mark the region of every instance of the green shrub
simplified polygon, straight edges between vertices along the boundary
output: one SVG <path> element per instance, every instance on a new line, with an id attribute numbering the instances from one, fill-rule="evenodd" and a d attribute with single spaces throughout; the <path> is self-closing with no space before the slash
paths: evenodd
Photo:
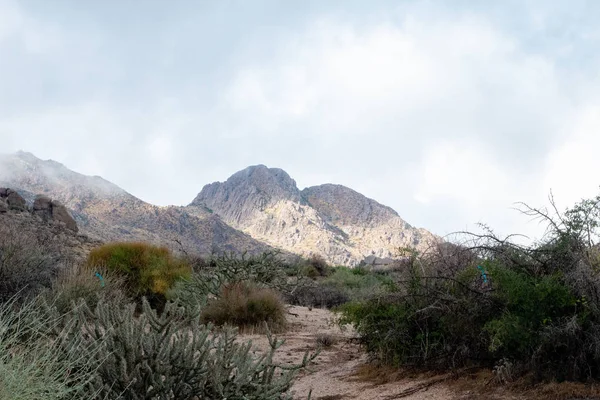
<path id="1" fill-rule="evenodd" d="M 322 281 L 322 285 L 334 288 L 343 292 L 353 301 L 367 299 L 376 295 L 384 293 L 390 290 L 393 285 L 391 278 L 384 274 L 370 272 L 363 268 L 358 268 L 336 267 L 331 275 Z"/>
<path id="2" fill-rule="evenodd" d="M 292 304 L 311 307 L 318 307 L 333 308 L 350 301 L 364 300 L 380 294 L 388 292 L 395 287 L 392 279 L 387 274 L 371 272 L 363 268 L 335 267 L 330 269 L 329 275 L 324 278 L 318 279 L 312 283 L 303 285 L 292 292 L 286 295 L 286 301 Z M 316 272 L 314 278 L 319 278 Z"/>
<path id="3" fill-rule="evenodd" d="M 539 343 L 543 327 L 548 326 L 562 317 L 575 314 L 576 298 L 560 279 L 557 275 L 533 277 L 517 271 L 500 268 L 492 268 L 489 273 L 495 282 L 497 290 L 493 297 L 504 305 L 504 312 L 500 316 L 495 318 L 491 316 L 490 321 L 486 323 L 483 329 L 489 336 L 491 353 L 515 360 L 525 354 L 531 355 Z"/>
<path id="4" fill-rule="evenodd" d="M 167 248 L 155 246 L 143 243 L 130 243 L 125 242 L 107 244 L 92 250 L 88 256 L 87 265 L 90 270 L 94 271 L 99 268 L 103 268 L 112 273 L 116 273 L 125 277 L 127 286 L 132 296 L 138 298 L 142 296 L 165 296 L 178 280 L 189 277 L 191 272 L 191 267 L 183 260 L 173 256 Z"/>
<path id="5" fill-rule="evenodd" d="M 273 290 L 266 288 L 260 288 L 248 283 L 239 282 L 225 285 L 218 297 L 210 300 L 202 310 L 200 317 L 203 323 L 213 323 L 219 326 L 230 325 L 246 329 L 260 327 L 266 322 L 271 330 L 284 330 L 286 319 L 286 310 L 278 294 Z"/>

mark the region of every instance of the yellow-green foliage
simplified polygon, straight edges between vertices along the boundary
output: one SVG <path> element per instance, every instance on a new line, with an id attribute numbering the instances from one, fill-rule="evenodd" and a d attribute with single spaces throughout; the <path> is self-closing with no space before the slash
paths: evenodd
<path id="1" fill-rule="evenodd" d="M 188 263 L 172 255 L 169 249 L 144 243 L 132 242 L 118 242 L 104 245 L 91 251 L 88 257 L 87 266 L 91 268 L 101 267 L 111 272 L 115 272 L 125 275 L 127 283 L 134 295 L 141 295 L 150 293 L 164 295 L 175 284 L 178 279 L 190 277 L 191 269 Z"/>
<path id="2" fill-rule="evenodd" d="M 205 323 L 209 322 L 218 325 L 230 325 L 237 326 L 241 328 L 253 328 L 260 327 L 264 322 L 268 323 L 270 329 L 275 330 L 280 330 L 284 328 L 286 314 L 284 305 L 278 294 L 273 290 L 266 288 L 259 288 L 253 285 L 243 282 L 239 282 L 224 286 L 219 296 L 208 303 L 201 313 L 201 321 Z"/>

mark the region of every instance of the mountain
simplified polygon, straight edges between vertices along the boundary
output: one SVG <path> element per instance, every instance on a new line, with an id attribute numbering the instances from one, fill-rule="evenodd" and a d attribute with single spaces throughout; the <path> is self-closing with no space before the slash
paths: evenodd
<path id="1" fill-rule="evenodd" d="M 412 247 L 422 250 L 438 238 L 426 230 L 414 228 L 403 220 L 395 211 L 344 186 L 328 184 L 299 190 L 294 180 L 284 170 L 257 165 L 237 172 L 224 182 L 217 182 L 206 185 L 188 207 L 188 209 L 208 209 L 213 211 L 231 226 L 248 234 L 254 238 L 279 248 L 302 255 L 319 254 L 332 264 L 355 265 L 368 256 L 373 255 L 383 258 L 396 256 L 399 247 Z"/>
<path id="2" fill-rule="evenodd" d="M 15 189 L 31 203 L 33 194 L 43 194 L 64 204 L 74 217 L 81 232 L 91 237 L 105 241 L 124 240 L 143 240 L 172 247 L 176 246 L 176 240 L 181 242 L 187 251 L 203 254 L 226 251 L 258 253 L 270 247 L 229 226 L 217 215 L 209 211 L 197 208 L 190 210 L 176 206 L 161 207 L 148 204 L 100 177 L 83 175 L 70 170 L 60 163 L 50 160 L 41 160 L 30 153 L 18 152 L 14 154 L 0 155 L 0 187 L 9 187 Z"/>
<path id="3" fill-rule="evenodd" d="M 425 230 L 413 227 L 402 219 L 394 210 L 341 185 L 326 184 L 300 190 L 294 180 L 283 170 L 259 165 L 249 167 L 236 173 L 224 182 L 217 182 L 206 185 L 191 203 L 184 207 L 174 206 L 160 207 L 145 202 L 101 177 L 82 175 L 55 161 L 39 159 L 30 153 L 19 152 L 0 156 L 0 186 L 14 189 L 31 204 L 35 195 L 42 194 L 63 204 L 76 221 L 81 233 L 102 241 L 127 240 L 146 241 L 178 248 L 179 241 L 188 252 L 204 254 L 227 251 L 256 253 L 275 248 L 291 253 L 305 256 L 319 254 L 332 264 L 356 265 L 369 256 L 387 258 L 396 256 L 399 247 L 412 247 L 423 250 L 439 238 Z"/>

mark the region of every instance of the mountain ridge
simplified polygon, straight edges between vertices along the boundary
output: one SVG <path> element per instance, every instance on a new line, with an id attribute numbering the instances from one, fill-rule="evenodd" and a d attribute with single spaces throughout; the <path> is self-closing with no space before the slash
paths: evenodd
<path id="1" fill-rule="evenodd" d="M 73 215 L 83 233 L 103 241 L 124 240 L 141 240 L 170 245 L 180 242 L 189 250 L 204 254 L 227 251 L 256 253 L 277 248 L 289 254 L 307 256 L 318 254 L 324 257 L 329 263 L 354 266 L 368 256 L 387 258 L 396 256 L 398 247 L 415 247 L 421 250 L 439 238 L 424 229 L 416 229 L 402 219 L 395 210 L 342 185 L 326 184 L 299 189 L 294 179 L 282 168 L 270 168 L 262 164 L 252 165 L 231 175 L 226 181 L 206 184 L 188 206 L 157 206 L 147 203 L 101 177 L 80 174 L 53 160 L 41 160 L 30 153 L 18 152 L 10 155 L 0 155 L 0 186 L 12 187 L 25 194 L 45 194 L 63 203 Z"/>
<path id="2" fill-rule="evenodd" d="M 395 256 L 399 247 L 415 247 L 422 251 L 439 238 L 424 229 L 416 229 L 402 219 L 395 210 L 342 185 L 336 184 L 326 184 L 299 189 L 293 179 L 281 169 L 255 165 L 235 173 L 223 182 L 214 182 L 205 186 L 188 207 L 207 207 L 222 217 L 225 222 L 257 239 L 276 247 L 304 255 L 321 254 L 330 262 L 336 264 L 355 265 L 369 255 L 385 258 Z"/>

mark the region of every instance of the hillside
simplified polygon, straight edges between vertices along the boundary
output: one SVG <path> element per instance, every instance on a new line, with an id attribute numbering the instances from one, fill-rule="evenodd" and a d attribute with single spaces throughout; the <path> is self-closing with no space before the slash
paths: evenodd
<path id="1" fill-rule="evenodd" d="M 124 240 L 143 240 L 172 247 L 176 245 L 175 240 L 181 241 L 187 250 L 205 254 L 213 252 L 239 251 L 261 252 L 269 247 L 232 228 L 225 223 L 216 215 L 204 210 L 196 209 L 191 212 L 181 207 L 160 207 L 148 204 L 102 178 L 83 175 L 72 171 L 61 164 L 51 160 L 43 161 L 29 153 L 19 152 L 14 154 L 0 155 L 0 186 L 13 187 L 31 202 L 32 194 L 44 194 L 63 203 L 72 214 L 82 233 L 103 241 Z"/>

